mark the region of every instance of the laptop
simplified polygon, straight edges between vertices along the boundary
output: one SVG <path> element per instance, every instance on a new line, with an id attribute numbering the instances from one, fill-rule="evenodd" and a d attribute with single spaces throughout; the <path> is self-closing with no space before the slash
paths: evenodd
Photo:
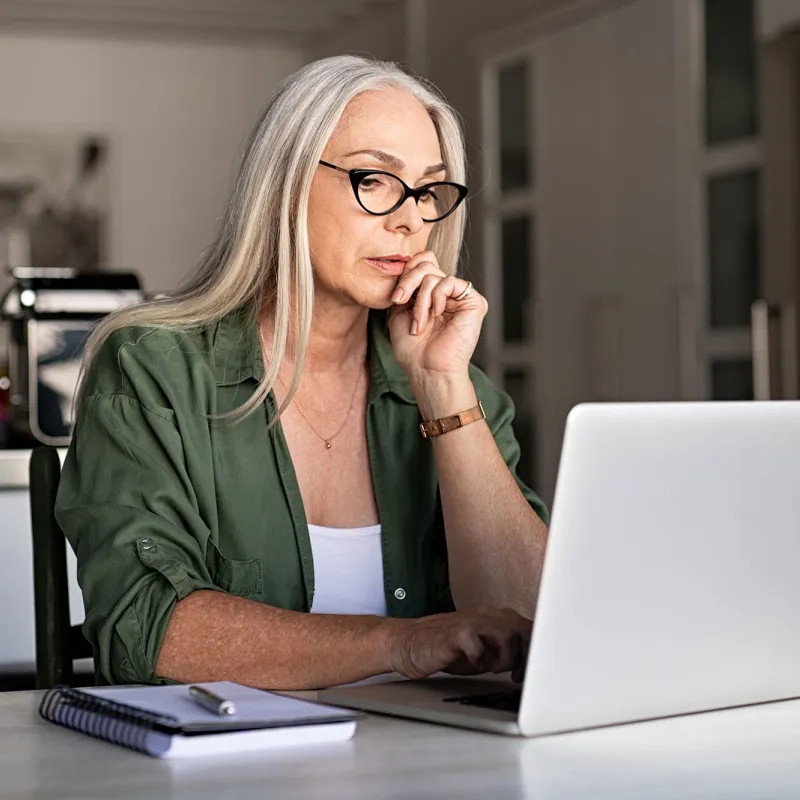
<path id="1" fill-rule="evenodd" d="M 318 693 L 321 701 L 368 711 L 512 735 L 540 736 L 800 697 L 800 402 L 584 404 L 571 410 L 565 430 L 546 557 L 523 685 L 515 687 L 506 677 L 474 678 L 441 677 L 335 688 Z"/>

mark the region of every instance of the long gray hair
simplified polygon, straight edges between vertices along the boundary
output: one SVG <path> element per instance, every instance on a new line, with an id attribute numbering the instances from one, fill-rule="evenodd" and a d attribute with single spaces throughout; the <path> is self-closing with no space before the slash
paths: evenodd
<path id="1" fill-rule="evenodd" d="M 233 310 L 248 306 L 256 313 L 268 307 L 274 315 L 274 333 L 267 371 L 255 394 L 233 414 L 237 417 L 250 413 L 262 403 L 275 383 L 289 345 L 295 358 L 295 371 L 278 414 L 288 406 L 300 380 L 312 322 L 314 283 L 307 229 L 309 192 L 317 164 L 348 103 L 360 93 L 394 86 L 406 90 L 424 105 L 436 128 L 444 162 L 448 165 L 449 179 L 464 184 L 466 168 L 463 138 L 457 115 L 431 85 L 402 71 L 396 64 L 352 56 L 338 56 L 311 62 L 284 81 L 267 104 L 248 140 L 233 193 L 213 243 L 203 255 L 197 271 L 185 287 L 166 298 L 147 302 L 110 314 L 96 326 L 86 345 L 79 399 L 85 382 L 86 371 L 103 343 L 112 333 L 128 325 L 184 329 L 211 324 Z M 444 271 L 454 274 L 462 242 L 465 218 L 463 205 L 434 228 L 429 243 Z"/>

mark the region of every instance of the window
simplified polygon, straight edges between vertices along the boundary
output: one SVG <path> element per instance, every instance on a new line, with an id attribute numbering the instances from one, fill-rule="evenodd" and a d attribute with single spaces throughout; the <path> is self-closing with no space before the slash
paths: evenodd
<path id="1" fill-rule="evenodd" d="M 501 224 L 501 258 L 503 282 L 503 341 L 508 342 L 523 342 L 531 338 L 529 306 L 531 299 L 532 245 L 531 247 L 532 225 L 530 215 L 503 217 Z"/>
<path id="2" fill-rule="evenodd" d="M 717 360 L 711 363 L 711 400 L 730 401 L 753 400 L 754 394 L 752 362 L 748 359 Z"/>
<path id="3" fill-rule="evenodd" d="M 708 258 L 710 289 L 709 294 L 710 305 L 709 310 L 711 328 L 723 328 L 750 325 L 750 306 L 760 295 L 761 286 L 759 256 L 759 194 L 758 190 L 759 174 L 754 168 L 709 178 L 708 184 Z"/>
<path id="4" fill-rule="evenodd" d="M 531 177 L 530 138 L 528 119 L 528 67 L 525 61 L 500 69 L 498 75 L 498 94 L 500 186 L 502 192 L 523 188 L 529 185 Z"/>
<path id="5" fill-rule="evenodd" d="M 511 395 L 516 407 L 514 430 L 521 447 L 521 458 L 518 470 L 519 477 L 534 488 L 536 456 L 535 426 L 536 410 L 534 377 L 536 366 L 534 309 L 536 293 L 534 264 L 536 260 L 535 219 L 536 212 L 533 93 L 534 65 L 532 50 L 493 59 L 484 65 L 482 82 L 485 149 L 485 188 L 484 237 L 485 293 L 492 309 L 500 309 L 487 317 L 482 339 L 482 362 L 493 381 Z"/>
<path id="6" fill-rule="evenodd" d="M 704 34 L 699 38 L 703 112 L 695 130 L 701 153 L 697 178 L 703 200 L 698 207 L 701 235 L 697 259 L 702 268 L 700 290 L 704 301 L 698 304 L 700 335 L 700 396 L 706 399 L 752 399 L 753 391 L 750 308 L 762 292 L 760 189 L 762 154 L 759 138 L 757 57 L 754 0 L 695 0 Z"/>
<path id="7" fill-rule="evenodd" d="M 750 0 L 705 0 L 705 106 L 706 142 L 710 146 L 739 139 L 754 137 L 757 133 L 757 87 L 754 1 Z"/>

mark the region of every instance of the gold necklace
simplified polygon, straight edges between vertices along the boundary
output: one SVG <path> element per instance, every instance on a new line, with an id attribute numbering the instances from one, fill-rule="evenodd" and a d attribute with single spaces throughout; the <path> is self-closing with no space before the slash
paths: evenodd
<path id="1" fill-rule="evenodd" d="M 356 393 L 360 382 L 362 370 L 359 370 L 347 414 L 340 428 L 331 437 L 324 437 L 313 427 L 297 401 L 293 399 L 292 402 L 296 407 L 303 420 L 312 432 L 325 443 L 326 449 L 330 450 L 334 439 L 340 434 L 346 425 L 353 407 Z M 257 321 L 257 326 L 262 347 L 265 347 L 261 322 Z M 279 376 L 278 381 L 286 388 L 286 385 Z"/>
<path id="2" fill-rule="evenodd" d="M 323 436 L 313 427 L 296 400 L 292 401 L 303 419 L 311 430 L 316 436 L 324 441 L 326 449 L 331 449 L 333 440 L 340 434 L 346 425 L 353 407 L 356 392 L 360 383 L 361 373 L 361 368 L 359 371 L 351 399 L 347 414 L 340 428 L 331 436 L 327 438 Z"/>

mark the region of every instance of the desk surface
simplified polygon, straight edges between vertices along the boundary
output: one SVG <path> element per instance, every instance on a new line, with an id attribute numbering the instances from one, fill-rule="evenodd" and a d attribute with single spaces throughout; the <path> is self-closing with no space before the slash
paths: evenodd
<path id="1" fill-rule="evenodd" d="M 0 693 L 0 792 L 3 798 L 184 798 L 194 800 L 206 798 L 387 798 L 580 798 L 625 800 L 647 798 L 795 798 L 800 796 L 800 700 L 535 740 L 523 740 L 374 716 L 362 722 L 352 742 L 309 749 L 287 749 L 233 759 L 163 762 L 101 742 L 40 720 L 36 712 L 41 692 Z"/>

